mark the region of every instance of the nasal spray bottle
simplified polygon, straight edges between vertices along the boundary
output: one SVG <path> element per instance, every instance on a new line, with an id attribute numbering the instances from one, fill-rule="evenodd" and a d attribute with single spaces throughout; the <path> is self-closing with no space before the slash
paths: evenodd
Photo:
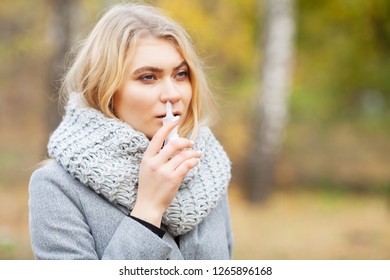
<path id="1" fill-rule="evenodd" d="M 166 103 L 166 115 L 163 119 L 163 123 L 165 123 L 171 121 L 177 121 L 179 118 L 179 116 L 174 116 L 172 112 L 172 106 L 169 100 Z M 176 126 L 170 133 L 164 143 L 166 145 L 170 139 L 179 137 L 178 132 L 178 127 Z"/>

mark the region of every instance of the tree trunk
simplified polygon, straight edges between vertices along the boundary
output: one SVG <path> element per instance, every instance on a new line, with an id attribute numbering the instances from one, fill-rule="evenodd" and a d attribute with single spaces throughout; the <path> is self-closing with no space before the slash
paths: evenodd
<path id="1" fill-rule="evenodd" d="M 75 37 L 75 35 L 79 22 L 79 0 L 50 0 L 49 2 L 51 6 L 51 19 L 49 22 L 49 42 L 51 46 L 52 52 L 48 67 L 48 86 L 50 94 L 50 102 L 48 103 L 47 110 L 46 124 L 49 132 L 56 128 L 60 121 L 61 115 L 61 110 L 58 102 L 59 92 L 61 85 L 61 80 L 65 70 L 65 59 Z"/>
<path id="2" fill-rule="evenodd" d="M 248 159 L 248 196 L 251 201 L 261 201 L 266 199 L 272 191 L 275 181 L 275 173 L 277 158 L 283 139 L 283 134 L 287 119 L 288 103 L 288 95 L 292 71 L 293 46 L 295 25 L 294 18 L 294 0 L 265 0 L 265 22 L 264 53 L 261 71 L 261 84 L 256 100 L 253 129 L 252 146 L 249 150 Z"/>

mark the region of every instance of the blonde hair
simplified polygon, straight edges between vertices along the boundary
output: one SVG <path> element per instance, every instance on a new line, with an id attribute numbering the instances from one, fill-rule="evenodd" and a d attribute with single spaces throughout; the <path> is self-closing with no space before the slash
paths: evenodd
<path id="1" fill-rule="evenodd" d="M 124 78 L 124 74 L 132 54 L 138 38 L 147 34 L 158 38 L 167 40 L 175 46 L 189 66 L 189 73 L 192 89 L 192 97 L 186 117 L 179 129 L 179 135 L 188 136 L 192 139 L 195 138 L 200 125 L 209 121 L 216 111 L 215 102 L 208 85 L 201 61 L 194 48 L 190 37 L 181 26 L 161 13 L 158 9 L 147 5 L 131 4 L 118 4 L 109 9 L 97 23 L 87 38 L 81 45 L 73 63 L 64 78 L 63 91 L 67 97 L 70 92 L 79 92 L 84 95 L 88 105 L 100 111 L 109 117 L 116 118 L 112 107 L 113 105 L 112 99 Z"/>

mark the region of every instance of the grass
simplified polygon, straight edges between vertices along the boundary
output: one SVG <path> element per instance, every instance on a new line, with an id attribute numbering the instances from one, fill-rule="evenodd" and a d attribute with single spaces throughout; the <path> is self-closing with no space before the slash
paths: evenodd
<path id="1" fill-rule="evenodd" d="M 374 196 L 365 196 L 350 194 L 339 195 L 308 191 L 284 192 L 275 192 L 265 204 L 257 205 L 247 204 L 237 186 L 232 186 L 231 191 L 231 198 L 232 220 L 235 236 L 235 244 L 234 259 L 310 259 L 390 259 L 390 215 L 389 202 L 386 197 Z"/>
<path id="2" fill-rule="evenodd" d="M 28 217 L 28 200 L 27 183 L 21 186 L 12 188 L 7 187 L 6 189 L 0 187 L 0 259 L 32 259 L 33 257 L 29 238 Z"/>

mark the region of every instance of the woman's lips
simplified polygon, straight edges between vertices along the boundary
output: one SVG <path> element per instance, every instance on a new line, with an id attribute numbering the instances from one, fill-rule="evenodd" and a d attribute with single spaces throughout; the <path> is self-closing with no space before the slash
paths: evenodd
<path id="1" fill-rule="evenodd" d="M 176 116 L 181 116 L 181 113 L 177 112 L 174 112 L 173 115 Z M 158 115 L 157 118 L 163 118 L 167 115 L 165 114 L 163 115 Z"/>

